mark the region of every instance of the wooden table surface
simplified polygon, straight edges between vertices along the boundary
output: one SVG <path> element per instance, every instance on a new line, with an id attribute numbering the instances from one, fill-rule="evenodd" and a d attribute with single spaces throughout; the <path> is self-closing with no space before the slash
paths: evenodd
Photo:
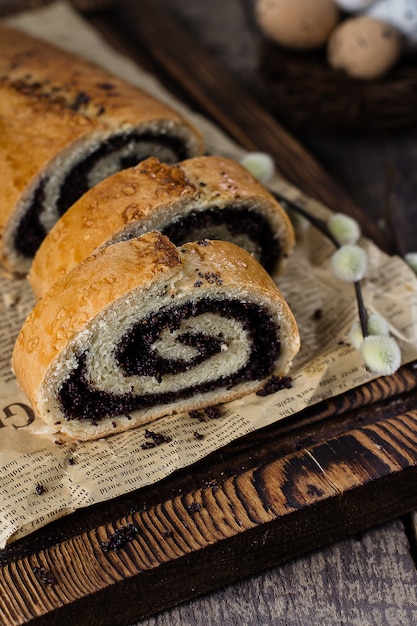
<path id="1" fill-rule="evenodd" d="M 417 625 L 417 587 L 415 517 L 410 515 L 370 530 L 362 535 L 338 542 L 233 585 L 188 602 L 140 622 L 141 625 L 155 626 L 177 624 L 183 626 L 234 624 L 260 626 L 395 626 Z M 404 252 L 417 249 L 417 221 L 411 234 L 400 227 L 407 204 L 390 206 L 392 173 L 410 178 L 417 162 L 417 136 L 366 138 L 359 137 L 340 139 L 308 136 L 298 138 L 359 206 L 386 230 L 391 230 L 390 217 L 398 225 L 397 230 L 405 235 L 400 241 Z M 258 74 L 258 40 L 247 18 L 247 2 L 211 0 L 209 4 L 203 0 L 163 0 L 165 4 L 191 33 L 195 34 L 206 51 L 249 90 L 259 98 L 263 97 Z"/>
<path id="2" fill-rule="evenodd" d="M 338 542 L 238 583 L 187 603 L 140 622 L 141 625 L 155 626 L 173 624 L 192 626 L 211 624 L 244 624 L 256 626 L 414 626 L 417 622 L 417 571 L 416 514 L 376 527 L 358 536 Z M 392 181 L 404 181 L 416 190 L 417 134 L 406 133 L 394 136 L 337 138 L 317 136 L 302 136 L 298 138 L 357 204 L 380 226 L 393 235 L 396 247 L 402 253 L 417 249 L 417 223 L 409 215 L 410 206 L 405 199 L 397 203 L 393 200 Z M 247 2 L 211 0 L 209 4 L 203 0 L 163 0 L 166 4 L 198 38 L 204 49 L 268 107 L 267 99 L 259 84 L 258 65 L 259 41 L 247 18 Z M 404 228 L 404 219 L 408 220 L 409 229 Z"/>
<path id="3" fill-rule="evenodd" d="M 359 535 L 337 542 L 232 585 L 190 601 L 141 621 L 141 625 L 169 625 L 194 626 L 211 624 L 267 626 L 414 626 L 417 622 L 417 542 L 416 537 L 417 515 L 409 515 L 375 527 Z M 341 139 L 319 136 L 299 136 L 299 140 L 373 221 L 382 227 L 400 253 L 417 249 L 417 229 L 408 200 L 416 188 L 417 134 L 408 133 L 401 136 L 359 137 Z M 244 3 L 234 0 L 163 0 L 193 33 L 197 33 L 201 45 L 256 97 L 262 99 L 258 70 L 258 40 L 247 19 Z"/>

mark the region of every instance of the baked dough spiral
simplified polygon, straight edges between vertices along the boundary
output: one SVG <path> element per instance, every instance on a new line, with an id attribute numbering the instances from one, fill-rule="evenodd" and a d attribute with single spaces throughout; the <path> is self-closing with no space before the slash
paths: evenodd
<path id="1" fill-rule="evenodd" d="M 152 231 L 140 237 L 106 247 L 81 262 L 55 283 L 39 301 L 25 322 L 16 342 L 12 362 L 17 378 L 39 416 L 58 431 L 79 439 L 91 439 L 122 431 L 172 413 L 193 410 L 229 401 L 259 389 L 271 374 L 284 375 L 301 346 L 295 319 L 274 281 L 253 257 L 243 249 L 229 242 L 202 240 L 177 247 L 162 234 Z"/>
<path id="2" fill-rule="evenodd" d="M 177 245 L 205 238 L 230 241 L 245 248 L 272 274 L 281 271 L 294 245 L 294 232 L 288 216 L 271 194 L 242 166 L 234 160 L 217 156 L 202 156 L 188 159 L 175 165 L 167 165 L 152 157 L 103 181 L 83 195 L 60 219 L 43 242 L 34 259 L 29 276 L 30 283 L 37 297 L 41 297 L 54 282 L 95 250 L 119 241 L 142 235 L 146 231 L 159 230 Z"/>
<path id="3" fill-rule="evenodd" d="M 152 155 L 171 163 L 203 153 L 202 134 L 168 105 L 90 62 L 17 30 L 0 26 L 0 184 L 2 191 L 2 210 L 0 214 L 0 262 L 13 273 L 24 274 L 28 271 L 33 257 L 43 239 L 57 220 L 83 193 L 103 179 Z"/>

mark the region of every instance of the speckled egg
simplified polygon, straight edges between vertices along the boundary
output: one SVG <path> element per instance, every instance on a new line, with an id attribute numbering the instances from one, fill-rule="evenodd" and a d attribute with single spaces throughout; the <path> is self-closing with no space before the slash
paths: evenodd
<path id="1" fill-rule="evenodd" d="M 385 74 L 393 67 L 400 57 L 403 47 L 403 38 L 396 28 L 362 14 L 344 20 L 334 31 L 329 39 L 327 52 L 329 64 L 336 70 L 341 70 L 351 77 L 364 80 L 370 80 L 379 78 Z"/>
<path id="2" fill-rule="evenodd" d="M 375 0 L 334 0 L 335 4 L 343 10 L 347 12 L 355 12 L 362 11 L 371 5 Z"/>
<path id="3" fill-rule="evenodd" d="M 399 30 L 406 39 L 409 46 L 417 47 L 417 0 L 380 0 L 373 3 L 371 7 L 366 11 L 368 15 L 393 26 Z"/>
<path id="4" fill-rule="evenodd" d="M 282 46 L 297 49 L 312 49 L 325 45 L 330 33 L 339 21 L 340 11 L 332 0 L 258 0 L 255 5 L 255 17 L 261 31 L 266 38 Z"/>

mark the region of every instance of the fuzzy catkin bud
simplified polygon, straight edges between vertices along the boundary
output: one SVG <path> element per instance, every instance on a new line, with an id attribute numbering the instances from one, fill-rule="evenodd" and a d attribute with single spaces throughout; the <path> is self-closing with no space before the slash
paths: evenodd
<path id="1" fill-rule="evenodd" d="M 355 244 L 359 239 L 361 235 L 360 227 L 356 220 L 342 213 L 336 213 L 331 216 L 327 222 L 327 227 L 329 231 L 340 245 L 349 244 Z"/>
<path id="2" fill-rule="evenodd" d="M 389 329 L 388 322 L 381 316 L 376 314 L 372 314 L 368 316 L 367 325 L 367 331 L 369 335 L 381 335 L 385 336 L 389 334 Z M 357 349 L 359 349 L 363 341 L 363 336 L 360 321 L 355 321 L 352 325 L 351 329 L 349 333 L 349 338 L 353 346 Z"/>
<path id="3" fill-rule="evenodd" d="M 361 352 L 366 365 L 369 370 L 380 375 L 391 375 L 401 366 L 401 354 L 400 349 L 397 343 L 392 337 L 377 335 L 369 335 L 363 340 L 361 347 Z"/>
<path id="4" fill-rule="evenodd" d="M 240 159 L 240 164 L 250 171 L 261 183 L 266 184 L 273 178 L 275 171 L 275 165 L 273 159 L 269 154 L 261 152 L 250 152 Z"/>
<path id="5" fill-rule="evenodd" d="M 367 256 L 365 250 L 354 244 L 347 244 L 340 247 L 332 256 L 331 261 L 331 265 L 333 272 L 338 279 L 347 282 L 355 282 L 362 279 L 367 269 Z"/>

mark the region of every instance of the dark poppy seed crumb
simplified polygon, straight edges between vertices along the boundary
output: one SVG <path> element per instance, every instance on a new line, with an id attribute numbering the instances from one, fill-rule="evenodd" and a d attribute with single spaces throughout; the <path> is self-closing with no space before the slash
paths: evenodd
<path id="1" fill-rule="evenodd" d="M 219 275 L 213 272 L 206 272 L 204 276 L 204 277 L 209 284 L 215 284 L 219 285 L 223 284 L 223 282 Z"/>
<path id="2" fill-rule="evenodd" d="M 37 483 L 35 487 L 35 492 L 36 490 L 37 495 L 42 495 L 47 492 L 47 488 L 43 485 L 39 483 Z"/>
<path id="3" fill-rule="evenodd" d="M 147 503 L 144 503 L 140 505 L 135 505 L 129 508 L 129 514 L 133 514 L 139 512 L 144 512 L 148 511 L 150 507 L 149 506 Z"/>
<path id="4" fill-rule="evenodd" d="M 189 417 L 193 419 L 197 419 L 198 421 L 203 422 L 205 421 L 203 414 L 199 411 L 197 410 L 193 410 L 189 412 Z"/>
<path id="5" fill-rule="evenodd" d="M 165 529 L 162 533 L 162 536 L 166 538 L 171 537 L 173 535 L 173 531 L 169 529 Z"/>
<path id="6" fill-rule="evenodd" d="M 288 376 L 284 376 L 280 377 L 276 376 L 271 376 L 265 383 L 263 387 L 256 392 L 256 395 L 262 397 L 275 393 L 283 389 L 288 389 L 292 387 L 292 378 Z"/>
<path id="7" fill-rule="evenodd" d="M 197 244 L 203 246 L 207 246 L 211 243 L 206 239 L 204 240 L 200 240 L 196 243 L 199 243 Z"/>
<path id="8" fill-rule="evenodd" d="M 54 577 L 47 569 L 43 567 L 36 566 L 32 568 L 33 572 L 43 585 L 50 586 L 56 584 L 56 581 Z"/>
<path id="9" fill-rule="evenodd" d="M 323 312 L 321 308 L 319 308 L 315 310 L 312 317 L 313 317 L 314 320 L 318 320 L 322 318 L 323 314 Z"/>
<path id="10" fill-rule="evenodd" d="M 213 406 L 209 407 L 206 407 L 204 411 L 208 418 L 211 419 L 217 419 L 222 416 L 221 415 L 221 410 L 219 406 Z"/>
<path id="11" fill-rule="evenodd" d="M 95 85 L 101 89 L 106 90 L 106 91 L 114 89 L 114 85 L 111 83 L 105 82 L 101 82 L 103 83 L 98 83 Z"/>
<path id="12" fill-rule="evenodd" d="M 133 540 L 135 536 L 139 531 L 135 525 L 128 523 L 127 525 L 122 527 L 118 529 L 108 537 L 106 541 L 100 542 L 100 546 L 103 552 L 108 552 L 111 550 L 117 552 L 122 548 L 129 542 Z"/>
<path id="13" fill-rule="evenodd" d="M 157 443 L 156 445 L 154 442 L 149 441 L 141 444 L 141 448 L 144 450 L 149 449 L 156 447 Z"/>
<path id="14" fill-rule="evenodd" d="M 206 487 L 211 489 L 214 492 L 218 490 L 218 483 L 216 479 L 213 479 L 209 481 L 204 481 Z"/>
<path id="15" fill-rule="evenodd" d="M 193 434 L 193 435 L 196 440 L 200 440 L 204 439 L 204 435 L 200 433 L 197 431 L 196 430 Z"/>
<path id="16" fill-rule="evenodd" d="M 197 512 L 202 508 L 202 504 L 198 503 L 192 503 L 192 504 L 186 506 L 188 512 L 193 514 Z"/>
<path id="17" fill-rule="evenodd" d="M 141 449 L 147 449 L 155 447 L 160 445 L 164 443 L 168 443 L 173 439 L 170 437 L 166 437 L 160 433 L 156 433 L 147 429 L 145 431 L 145 438 L 152 440 L 141 444 Z"/>
<path id="18" fill-rule="evenodd" d="M 75 463 L 75 461 L 73 457 L 69 457 L 67 461 L 68 465 L 73 466 Z"/>
<path id="19" fill-rule="evenodd" d="M 89 103 L 91 99 L 89 95 L 86 92 L 80 91 L 77 95 L 74 101 L 70 107 L 71 108 L 76 111 L 80 109 L 83 105 L 85 105 Z"/>

